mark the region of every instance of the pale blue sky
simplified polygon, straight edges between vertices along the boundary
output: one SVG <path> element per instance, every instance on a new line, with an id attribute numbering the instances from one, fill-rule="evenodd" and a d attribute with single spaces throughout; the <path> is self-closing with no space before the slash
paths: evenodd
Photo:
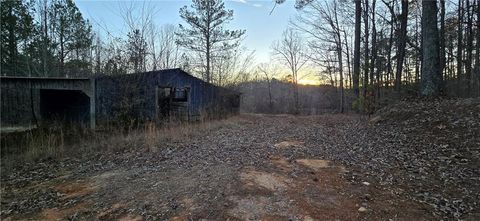
<path id="1" fill-rule="evenodd" d="M 288 0 L 283 4 L 277 6 L 272 14 L 269 14 L 274 4 L 273 0 L 225 0 L 226 9 L 234 9 L 234 20 L 226 26 L 231 29 L 246 29 L 246 37 L 243 43 L 249 50 L 255 50 L 256 62 L 267 62 L 270 56 L 270 47 L 273 41 L 279 39 L 283 31 L 287 28 L 290 18 L 293 18 L 297 12 L 294 7 L 294 0 Z M 162 0 L 146 1 L 109 1 L 87 0 L 77 0 L 76 2 L 83 15 L 91 21 L 95 31 L 100 31 L 102 38 L 107 36 L 105 30 L 107 30 L 115 36 L 122 37 L 126 36 L 127 29 L 121 16 L 121 8 L 134 4 L 139 9 L 145 2 L 149 7 L 156 10 L 155 23 L 159 26 L 163 24 L 173 24 L 177 25 L 183 22 L 179 16 L 179 8 L 185 5 L 190 5 L 192 1 L 182 0 Z"/>

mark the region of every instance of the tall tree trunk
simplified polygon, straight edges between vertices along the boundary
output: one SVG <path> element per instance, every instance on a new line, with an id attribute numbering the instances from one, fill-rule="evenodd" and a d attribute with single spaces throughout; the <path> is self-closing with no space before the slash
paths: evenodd
<path id="1" fill-rule="evenodd" d="M 300 114 L 299 99 L 299 90 L 297 74 L 297 70 L 294 69 L 296 68 L 292 68 L 292 72 L 294 76 L 293 75 L 294 85 L 294 94 L 295 110 L 295 114 Z"/>
<path id="2" fill-rule="evenodd" d="M 59 72 L 60 76 L 64 76 L 65 75 L 64 70 L 64 60 L 65 56 L 64 51 L 64 36 L 63 32 L 64 28 L 61 24 L 60 30 L 61 29 L 59 36 L 60 40 L 59 39 L 60 51 L 60 68 Z"/>
<path id="3" fill-rule="evenodd" d="M 450 71 L 449 78 L 451 79 L 455 79 L 456 70 L 455 69 L 456 67 L 454 62 L 453 61 L 455 60 L 454 51 L 455 46 L 454 45 L 453 41 L 450 41 L 448 45 L 449 55 Z"/>
<path id="4" fill-rule="evenodd" d="M 269 99 L 269 112 L 272 113 L 273 113 L 273 104 L 272 93 L 271 89 L 272 79 L 267 76 L 269 75 L 265 72 L 266 77 L 267 79 Z"/>
<path id="5" fill-rule="evenodd" d="M 476 79 L 475 88 L 477 89 L 476 94 L 478 97 L 480 94 L 480 0 L 478 0 L 476 3 L 476 10 L 477 24 L 476 31 L 477 29 L 476 38 L 476 48 L 475 69 L 474 74 Z"/>
<path id="6" fill-rule="evenodd" d="M 415 84 L 417 84 L 418 85 L 420 77 L 420 64 L 422 59 L 421 57 L 422 51 L 420 50 L 416 50 L 417 52 L 415 58 Z M 421 47 L 421 38 L 419 42 L 419 24 L 418 20 L 419 16 L 415 16 L 415 39 L 416 45 Z M 418 86 L 417 87 L 418 89 Z"/>
<path id="7" fill-rule="evenodd" d="M 381 91 L 383 83 L 383 76 L 385 71 L 384 66 L 385 68 L 385 64 L 382 58 L 381 60 L 377 61 L 376 64 L 377 69 L 375 73 L 376 77 L 376 94 L 377 98 L 380 98 L 381 94 Z M 383 30 L 382 29 L 379 33 L 380 35 L 380 39 L 385 39 Z M 379 52 L 382 56 L 384 52 L 384 50 L 383 52 L 382 47 L 380 47 L 380 52 L 377 48 L 377 57 L 378 59 L 378 54 Z"/>
<path id="8" fill-rule="evenodd" d="M 408 11 L 408 0 L 402 0 L 401 3 L 402 7 L 402 11 L 400 17 L 400 34 L 399 39 L 397 45 L 397 49 L 398 53 L 397 58 L 397 66 L 395 78 L 395 89 L 396 91 L 400 91 L 403 68 L 403 64 L 404 62 L 407 33 Z"/>
<path id="9" fill-rule="evenodd" d="M 207 6 L 208 10 L 206 10 L 207 16 L 206 15 L 207 21 L 207 31 L 205 32 L 206 36 L 206 76 L 206 80 L 209 84 L 211 81 L 211 73 L 210 67 L 211 55 L 211 51 L 212 47 L 211 42 L 210 30 L 211 18 L 210 1 L 207 1 Z"/>
<path id="10" fill-rule="evenodd" d="M 350 51 L 346 32 L 344 31 L 343 30 L 345 46 L 346 50 L 347 64 L 348 72 L 348 76 L 349 88 L 352 88 L 352 79 L 351 66 L 350 55 Z"/>
<path id="11" fill-rule="evenodd" d="M 95 54 L 95 59 L 96 63 L 95 68 L 95 73 L 96 75 L 100 74 L 101 70 L 101 57 L 100 59 L 101 53 L 100 54 L 101 46 L 101 41 L 99 36 L 98 35 L 96 41 L 97 41 L 95 49 L 96 49 Z"/>
<path id="12" fill-rule="evenodd" d="M 471 94 L 471 84 L 473 56 L 473 42 L 474 40 L 472 24 L 473 26 L 473 10 L 471 7 L 470 1 L 466 1 L 467 19 L 467 46 L 465 63 L 466 87 L 467 92 L 466 90 L 465 96 L 470 96 Z"/>
<path id="13" fill-rule="evenodd" d="M 376 34 L 377 36 L 376 29 L 375 17 L 376 9 L 376 0 L 372 0 L 372 16 L 371 20 L 372 24 L 372 52 L 370 68 L 370 81 L 372 86 L 376 85 L 374 80 L 375 76 L 375 67 L 377 55 L 377 49 L 376 45 L 377 43 Z M 378 77 L 377 80 L 378 82 Z"/>
<path id="14" fill-rule="evenodd" d="M 390 77 L 391 75 L 392 77 L 392 57 L 391 52 L 392 54 L 393 41 L 394 29 L 394 25 L 393 20 L 391 26 L 390 28 L 389 41 L 387 49 L 387 79 L 385 83 L 386 88 L 387 87 L 390 86 L 390 81 L 389 83 Z M 393 15 L 392 14 L 392 19 L 393 19 Z"/>
<path id="15" fill-rule="evenodd" d="M 47 5 L 47 0 L 44 0 L 43 11 L 43 42 L 42 46 L 43 46 L 42 50 L 42 54 L 43 58 L 42 57 L 43 67 L 43 75 L 46 76 L 47 76 L 47 59 L 48 41 L 48 29 L 47 12 L 48 14 Z"/>
<path id="16" fill-rule="evenodd" d="M 395 29 L 396 22 L 395 3 L 397 1 L 391 1 L 392 6 L 389 4 L 391 3 L 384 0 L 381 1 L 386 5 L 386 6 L 390 12 L 390 27 L 389 42 L 387 48 L 387 75 L 385 81 L 385 87 L 389 87 L 390 86 L 390 82 L 394 77 L 393 78 L 392 68 L 393 70 L 392 61 L 392 54 L 391 56 L 393 45 L 393 41 Z"/>
<path id="17" fill-rule="evenodd" d="M 365 38 L 364 53 L 365 58 L 364 65 L 364 74 L 363 93 L 363 97 L 365 98 L 367 94 L 367 89 L 369 82 L 368 76 L 369 70 L 369 21 L 369 4 L 368 0 L 365 0 L 364 19 L 365 26 L 364 27 L 364 34 Z"/>
<path id="18" fill-rule="evenodd" d="M 338 54 L 339 64 L 340 82 L 340 113 L 343 113 L 344 111 L 344 79 L 343 68 L 343 64 L 342 59 L 343 61 L 342 54 L 342 48 L 340 43 L 337 54 Z M 337 36 L 340 37 L 340 36 L 341 35 Z"/>
<path id="19" fill-rule="evenodd" d="M 206 71 L 205 75 L 206 79 L 206 82 L 210 83 L 211 82 L 210 75 L 211 77 L 210 72 L 210 45 L 209 38 L 207 38 L 206 56 Z"/>
<path id="20" fill-rule="evenodd" d="M 437 23 L 437 8 L 436 1 L 426 0 L 422 0 L 422 48 L 423 54 L 422 59 L 422 63 L 421 94 L 424 96 L 437 96 L 441 93 L 442 76 L 440 72 L 439 61 L 440 63 L 439 44 L 439 39 Z"/>
<path id="21" fill-rule="evenodd" d="M 440 0 L 440 34 L 440 44 L 440 71 L 442 72 L 442 76 L 443 74 L 446 63 L 445 52 L 445 0 Z"/>
<path id="22" fill-rule="evenodd" d="M 353 87 L 354 93 L 357 99 L 359 96 L 359 88 L 360 66 L 360 50 L 361 20 L 361 0 L 355 0 L 355 29 L 354 50 L 354 58 L 353 83 Z"/>
<path id="23" fill-rule="evenodd" d="M 145 44 L 142 44 L 141 57 L 142 61 L 141 65 L 142 63 L 142 70 L 140 71 L 145 72 L 146 70 L 146 63 L 147 51 L 146 42 L 145 40 Z M 143 29 L 141 32 L 141 36 L 142 42 L 145 38 L 145 35 L 144 37 L 145 32 Z"/>
<path id="24" fill-rule="evenodd" d="M 338 60 L 339 64 L 340 84 L 340 113 L 344 113 L 344 76 L 343 69 L 342 44 L 342 40 L 340 28 L 338 20 L 338 17 L 336 5 L 335 3 L 335 10 L 334 8 L 335 17 L 336 33 L 336 39 Z"/>
<path id="25" fill-rule="evenodd" d="M 458 5 L 458 21 L 457 40 L 457 77 L 460 82 L 463 77 L 462 70 L 463 65 L 463 61 L 462 57 L 463 53 L 463 7 L 463 0 L 459 0 Z M 459 86 L 460 88 L 460 83 Z"/>
<path id="26" fill-rule="evenodd" d="M 153 61 L 152 70 L 153 71 L 157 70 L 157 57 L 155 47 L 155 43 L 153 31 L 152 32 L 151 41 L 150 45 L 151 43 L 151 52 Z M 152 28 L 153 30 L 153 27 Z"/>
<path id="27" fill-rule="evenodd" d="M 9 17 L 8 22 L 11 23 L 7 26 L 9 27 L 8 34 L 8 54 L 9 54 L 8 58 L 8 62 L 7 62 L 10 67 L 10 73 L 16 76 L 20 75 L 17 72 L 17 47 L 16 30 L 16 26 L 17 20 L 16 15 L 13 14 L 13 11 L 14 3 L 13 3 L 7 6 L 9 10 Z M 1 43 L 4 44 L 4 42 Z"/>

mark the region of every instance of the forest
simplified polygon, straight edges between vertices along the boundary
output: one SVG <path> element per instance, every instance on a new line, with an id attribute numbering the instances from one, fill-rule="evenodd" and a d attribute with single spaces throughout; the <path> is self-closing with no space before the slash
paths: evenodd
<path id="1" fill-rule="evenodd" d="M 1 106 L 0 220 L 370 220 L 480 220 L 480 46 L 480 0 L 267 0 L 96 1 L 53 0 L 0 0 L 0 64 Z"/>

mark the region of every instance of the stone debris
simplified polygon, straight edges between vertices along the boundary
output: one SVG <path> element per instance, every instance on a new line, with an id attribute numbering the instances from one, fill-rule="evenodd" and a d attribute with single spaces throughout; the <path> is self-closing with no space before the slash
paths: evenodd
<path id="1" fill-rule="evenodd" d="M 361 207 L 357 210 L 360 212 L 367 212 L 368 211 L 365 207 Z"/>

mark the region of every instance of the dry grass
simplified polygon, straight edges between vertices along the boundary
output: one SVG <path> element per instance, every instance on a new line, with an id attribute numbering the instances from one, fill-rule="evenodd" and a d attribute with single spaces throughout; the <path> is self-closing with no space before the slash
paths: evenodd
<path id="1" fill-rule="evenodd" d="M 25 155 L 26 159 L 35 159 L 45 157 L 59 157 L 63 156 L 65 144 L 65 135 L 62 128 L 59 128 L 58 131 L 48 130 L 50 131 L 40 131 L 40 133 L 28 132 L 26 142 L 27 147 Z"/>
<path id="2" fill-rule="evenodd" d="M 2 135 L 2 152 L 1 161 L 2 169 L 8 169 L 20 164 L 27 162 L 35 162 L 46 158 L 55 159 L 60 159 L 64 157 L 80 157 L 101 152 L 114 152 L 132 149 L 143 149 L 147 151 L 155 152 L 167 143 L 189 142 L 192 138 L 219 128 L 236 124 L 241 117 L 230 117 L 230 118 L 219 120 L 207 120 L 203 118 L 198 122 L 192 123 L 177 121 L 170 121 L 162 124 L 161 126 L 153 122 L 149 122 L 137 127 L 130 126 L 126 128 L 110 127 L 95 131 L 84 128 L 73 127 L 68 129 L 58 126 L 34 130 L 16 134 Z"/>
<path id="3" fill-rule="evenodd" d="M 167 123 L 160 127 L 153 123 L 149 123 L 145 124 L 143 131 L 138 131 L 129 134 L 132 135 L 131 139 L 135 139 L 137 144 L 142 144 L 146 149 L 154 152 L 155 151 L 162 146 L 162 144 L 168 143 L 189 142 L 193 138 L 202 134 L 208 133 L 210 131 L 215 130 L 222 127 L 231 126 L 235 124 L 239 121 L 240 117 L 230 117 L 230 118 L 219 120 L 207 120 L 202 117 L 202 120 L 196 123 L 190 123 L 178 121 L 172 121 Z M 135 133 L 141 133 L 142 140 L 138 139 L 135 135 Z"/>

